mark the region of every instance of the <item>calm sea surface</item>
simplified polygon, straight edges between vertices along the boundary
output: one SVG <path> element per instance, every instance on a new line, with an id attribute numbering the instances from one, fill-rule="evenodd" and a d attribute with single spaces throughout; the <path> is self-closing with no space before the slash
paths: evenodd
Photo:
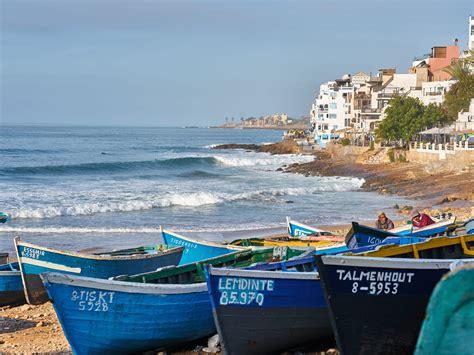
<path id="1" fill-rule="evenodd" d="M 161 242 L 156 229 L 161 225 L 180 232 L 215 240 L 228 239 L 237 236 L 267 233 L 269 228 L 283 230 L 286 215 L 313 224 L 332 224 L 375 217 L 377 211 L 403 201 L 399 198 L 383 196 L 360 191 L 362 180 L 355 178 L 321 177 L 305 177 L 276 171 L 281 165 L 309 161 L 312 157 L 289 155 L 271 155 L 243 151 L 211 150 L 212 145 L 222 143 L 261 143 L 278 141 L 282 135 L 279 131 L 163 128 L 58 127 L 2 126 L 0 130 L 0 210 L 11 214 L 12 220 L 0 227 L 0 250 L 12 250 L 12 237 L 19 234 L 24 240 L 56 247 L 78 249 L 93 247 L 118 247 Z"/>

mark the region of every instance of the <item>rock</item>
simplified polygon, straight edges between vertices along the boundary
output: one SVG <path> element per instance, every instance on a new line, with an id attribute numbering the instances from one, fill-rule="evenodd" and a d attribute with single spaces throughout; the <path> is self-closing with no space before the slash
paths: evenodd
<path id="1" fill-rule="evenodd" d="M 398 209 L 396 210 L 400 209 L 399 205 L 397 204 L 396 203 L 393 207 L 393 209 Z"/>
<path id="2" fill-rule="evenodd" d="M 289 204 L 291 203 L 293 203 L 295 202 L 291 200 L 288 200 L 284 202 Z"/>
<path id="3" fill-rule="evenodd" d="M 217 348 L 220 343 L 220 341 L 219 334 L 216 334 L 214 335 L 208 339 L 208 347 L 211 348 Z"/>
<path id="4" fill-rule="evenodd" d="M 41 321 L 37 323 L 36 326 L 37 327 L 44 327 L 45 325 L 46 324 L 42 321 Z"/>
<path id="5" fill-rule="evenodd" d="M 336 349 L 331 349 L 333 348 L 329 349 L 326 351 L 326 355 L 338 355 L 339 353 L 340 352 Z"/>
<path id="6" fill-rule="evenodd" d="M 23 305 L 19 307 L 19 311 L 27 311 L 32 309 L 33 308 L 29 305 L 25 304 L 26 305 Z"/>

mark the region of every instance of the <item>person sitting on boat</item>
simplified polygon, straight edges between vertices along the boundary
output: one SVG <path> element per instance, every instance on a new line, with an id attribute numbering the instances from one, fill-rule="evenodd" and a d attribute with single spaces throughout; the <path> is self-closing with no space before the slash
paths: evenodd
<path id="1" fill-rule="evenodd" d="M 393 221 L 388 218 L 387 217 L 384 212 L 383 212 L 379 214 L 378 219 L 376 222 L 376 228 L 379 229 L 386 230 L 393 229 L 394 227 Z"/>
<path id="2" fill-rule="evenodd" d="M 420 213 L 419 211 L 415 211 L 412 215 L 412 219 L 411 220 L 414 227 L 421 228 L 436 223 L 430 216 L 424 213 Z"/>

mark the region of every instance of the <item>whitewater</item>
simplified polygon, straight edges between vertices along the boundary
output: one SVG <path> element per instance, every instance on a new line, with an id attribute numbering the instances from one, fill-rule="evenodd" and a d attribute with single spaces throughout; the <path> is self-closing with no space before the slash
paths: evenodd
<path id="1" fill-rule="evenodd" d="M 13 218 L 8 224 L 0 225 L 0 250 L 11 250 L 11 238 L 17 234 L 30 241 L 77 249 L 100 245 L 123 246 L 159 241 L 159 226 L 164 224 L 168 228 L 215 240 L 226 238 L 229 232 L 255 235 L 272 228 L 283 232 L 286 215 L 313 224 L 333 224 L 374 216 L 380 209 L 402 202 L 398 199 L 361 191 L 362 179 L 346 177 L 306 177 L 277 171 L 281 166 L 311 161 L 314 157 L 306 155 L 275 155 L 237 150 L 216 150 L 215 145 L 221 143 L 243 143 L 262 144 L 280 140 L 281 131 L 160 128 L 40 127 L 18 126 L 14 127 L 2 127 L 0 149 L 3 159 L 0 169 L 0 183 L 2 187 L 0 198 L 0 211 L 6 212 Z"/>

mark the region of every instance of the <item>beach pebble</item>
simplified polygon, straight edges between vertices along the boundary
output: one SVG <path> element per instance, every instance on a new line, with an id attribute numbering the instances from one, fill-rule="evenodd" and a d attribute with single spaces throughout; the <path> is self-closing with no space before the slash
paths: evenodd
<path id="1" fill-rule="evenodd" d="M 37 323 L 36 326 L 37 327 L 41 327 L 45 326 L 45 323 L 42 321 L 41 321 Z"/>

